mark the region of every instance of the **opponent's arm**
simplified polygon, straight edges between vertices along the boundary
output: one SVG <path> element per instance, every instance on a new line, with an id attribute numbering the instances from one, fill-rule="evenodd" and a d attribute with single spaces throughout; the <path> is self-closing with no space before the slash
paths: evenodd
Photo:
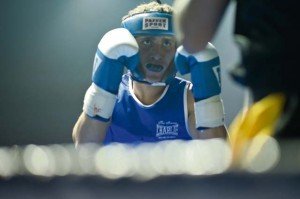
<path id="1" fill-rule="evenodd" d="M 173 5 L 175 10 L 174 15 L 174 26 L 176 33 L 177 38 L 183 45 L 188 52 L 193 53 L 204 49 L 208 42 L 211 41 L 216 31 L 225 9 L 228 4 L 229 0 L 176 0 Z"/>
<path id="2" fill-rule="evenodd" d="M 98 45 L 98 48 L 95 57 L 92 79 L 92 83 L 85 95 L 84 99 L 83 112 L 74 127 L 73 132 L 73 138 L 76 145 L 89 142 L 101 143 L 105 136 L 113 111 L 117 98 L 118 91 L 124 69 L 124 66 L 131 67 L 137 66 L 139 61 L 138 49 L 138 45 L 135 39 L 127 29 L 121 28 L 112 30 L 105 34 Z"/>
<path id="3" fill-rule="evenodd" d="M 178 47 L 175 58 L 175 64 L 179 72 L 184 75 L 184 74 L 191 73 L 191 78 L 192 86 L 191 91 L 188 92 L 188 98 L 189 124 L 191 133 L 197 138 L 226 137 L 227 133 L 224 124 L 224 116 L 223 103 L 220 95 L 221 91 L 220 72 L 220 62 L 218 54 L 214 46 L 209 42 L 205 49 L 194 54 L 189 54 L 182 46 Z"/>

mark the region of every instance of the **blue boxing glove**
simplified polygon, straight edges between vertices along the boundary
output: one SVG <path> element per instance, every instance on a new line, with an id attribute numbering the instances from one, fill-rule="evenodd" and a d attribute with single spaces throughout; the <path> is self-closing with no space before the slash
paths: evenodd
<path id="1" fill-rule="evenodd" d="M 178 47 L 175 58 L 175 64 L 178 71 L 183 75 L 191 72 L 191 81 L 193 85 L 192 90 L 193 95 L 195 100 L 194 107 L 196 123 L 196 128 L 200 130 L 200 129 L 209 128 L 215 127 L 223 125 L 224 121 L 224 114 L 223 105 L 222 101 L 220 97 L 221 90 L 220 73 L 220 60 L 217 52 L 214 46 L 209 42 L 205 49 L 199 52 L 192 54 L 188 53 L 182 46 Z"/>
<path id="2" fill-rule="evenodd" d="M 85 95 L 84 101 L 83 110 L 87 115 L 93 118 L 98 119 L 102 121 L 109 121 L 113 111 L 116 101 L 116 96 L 118 92 L 119 87 L 125 66 L 129 68 L 132 67 L 137 67 L 139 62 L 138 45 L 134 37 L 127 29 L 123 28 L 117 28 L 106 33 L 98 44 L 98 48 L 95 56 L 94 63 L 92 79 L 92 84 L 87 91 Z"/>
<path id="3" fill-rule="evenodd" d="M 189 54 L 182 46 L 178 47 L 176 54 L 175 61 L 176 66 L 178 71 L 183 75 L 191 72 L 191 80 L 193 84 L 193 88 L 192 91 L 196 102 L 197 101 L 202 100 L 221 93 L 220 70 L 220 60 L 218 54 L 216 50 L 212 44 L 208 43 L 207 47 L 203 51 L 193 54 Z"/>

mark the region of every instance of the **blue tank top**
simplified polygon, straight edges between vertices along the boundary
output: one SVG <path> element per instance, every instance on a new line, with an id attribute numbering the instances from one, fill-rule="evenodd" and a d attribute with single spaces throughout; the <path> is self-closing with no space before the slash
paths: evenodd
<path id="1" fill-rule="evenodd" d="M 166 140 L 180 139 L 185 140 L 190 140 L 192 139 L 188 131 L 187 106 L 186 97 L 187 99 L 187 81 L 177 77 L 168 85 L 159 99 L 154 103 L 150 105 L 145 105 L 140 102 L 133 93 L 132 88 L 132 81 L 129 75 L 124 75 L 119 89 L 118 99 L 113 112 L 111 125 L 108 129 L 104 142 L 104 144 L 108 144 L 112 142 L 127 143 L 154 142 Z"/>

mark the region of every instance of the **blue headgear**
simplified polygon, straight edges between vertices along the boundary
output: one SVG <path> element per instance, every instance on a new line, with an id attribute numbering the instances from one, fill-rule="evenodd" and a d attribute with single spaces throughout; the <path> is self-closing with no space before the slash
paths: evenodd
<path id="1" fill-rule="evenodd" d="M 155 12 L 139 13 L 124 19 L 121 24 L 121 27 L 126 28 L 134 36 L 141 36 L 145 35 L 156 36 L 174 36 L 172 16 L 171 14 L 159 12 Z M 141 73 L 138 68 L 130 69 L 131 75 L 132 78 L 137 81 L 153 85 L 165 85 L 169 83 L 175 76 L 176 72 L 176 67 L 170 66 L 171 70 L 167 76 L 166 76 L 162 82 L 150 82 L 146 81 Z"/>
<path id="2" fill-rule="evenodd" d="M 162 35 L 168 35 L 173 36 L 175 35 L 173 31 L 172 22 L 172 15 L 167 13 L 155 12 L 148 12 L 146 13 L 142 13 L 136 14 L 127 18 L 123 20 L 121 26 L 124 28 L 128 29 L 131 33 L 131 34 L 135 36 L 144 35 L 149 35 L 153 36 Z"/>

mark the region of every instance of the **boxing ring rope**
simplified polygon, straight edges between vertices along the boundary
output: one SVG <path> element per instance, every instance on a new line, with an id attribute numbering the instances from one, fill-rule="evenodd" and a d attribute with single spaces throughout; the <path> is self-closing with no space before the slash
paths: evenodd
<path id="1" fill-rule="evenodd" d="M 159 176 L 182 175 L 187 175 L 196 176 L 218 174 L 231 171 L 231 150 L 226 141 L 221 139 L 212 139 L 210 140 L 198 140 L 184 141 L 178 140 L 155 143 L 146 143 L 137 145 L 115 144 L 100 147 L 99 145 L 91 144 L 84 145 L 76 149 L 73 144 L 32 145 L 5 147 L 0 147 L 0 177 L 5 178 L 22 175 L 29 175 L 45 177 L 49 177 L 73 175 L 95 175 L 110 179 L 115 179 L 128 177 L 140 180 L 149 180 Z M 251 160 L 245 159 L 243 166 L 243 170 L 253 173 L 259 173 L 266 172 L 275 167 L 280 158 L 280 150 L 278 144 L 274 139 L 270 139 L 261 150 L 258 156 Z"/>

